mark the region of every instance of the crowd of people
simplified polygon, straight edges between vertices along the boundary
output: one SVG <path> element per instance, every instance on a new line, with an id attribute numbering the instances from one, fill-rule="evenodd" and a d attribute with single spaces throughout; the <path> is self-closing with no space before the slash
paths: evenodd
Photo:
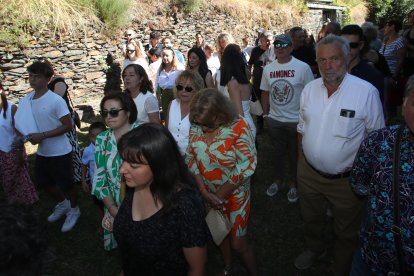
<path id="1" fill-rule="evenodd" d="M 203 275 L 207 258 L 207 244 L 214 230 L 205 221 L 206 209 L 220 210 L 230 223 L 228 234 L 219 244 L 224 266 L 221 275 L 232 275 L 233 254 L 238 256 L 249 275 L 260 275 L 252 246 L 247 239 L 251 198 L 250 185 L 257 166 L 257 136 L 266 131 L 275 150 L 272 161 L 274 176 L 265 193 L 271 197 L 287 188 L 287 200 L 292 203 L 298 202 L 304 224 L 303 235 L 306 247 L 293 262 L 298 270 L 308 269 L 321 257 L 331 252 L 331 263 L 325 270 L 326 275 L 412 275 L 414 271 L 414 222 L 412 210 L 414 205 L 414 77 L 414 9 L 408 15 L 409 28 L 403 31 L 401 21 L 391 19 L 380 30 L 371 23 L 342 26 L 337 22 L 329 22 L 318 35 L 317 41 L 301 27 L 293 27 L 279 35 L 260 29 L 254 47 L 245 36 L 240 47 L 229 32 L 220 33 L 214 45 L 205 42 L 202 32 L 196 33 L 194 45 L 186 54 L 176 50 L 173 36 L 162 37 L 158 32 L 150 32 L 148 44 L 144 46 L 133 30 L 127 30 L 121 49 L 124 58 L 122 76 L 124 92 L 107 92 L 100 102 L 100 120 L 91 124 L 88 131 L 90 142 L 81 155 L 77 135 L 77 120 L 65 80 L 56 73 L 50 63 L 44 59 L 33 62 L 27 69 L 32 92 L 23 97 L 17 106 L 9 101 L 1 86 L 0 117 L 0 180 L 9 202 L 29 205 L 38 200 L 37 191 L 29 175 L 24 143 L 38 144 L 33 180 L 57 203 L 47 221 L 54 222 L 65 216 L 61 232 L 73 230 L 82 213 L 78 206 L 77 182 L 92 196 L 102 220 L 104 250 L 120 249 L 123 275 Z M 386 126 L 395 115 L 398 104 L 402 104 L 404 122 L 397 126 Z M 333 224 L 334 237 L 331 245 L 322 237 L 328 222 Z M 260 101 L 263 113 L 257 116 L 250 115 L 251 101 Z"/>

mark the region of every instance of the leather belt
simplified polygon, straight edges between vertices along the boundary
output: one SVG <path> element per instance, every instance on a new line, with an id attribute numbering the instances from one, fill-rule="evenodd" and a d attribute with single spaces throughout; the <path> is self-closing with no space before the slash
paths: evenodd
<path id="1" fill-rule="evenodd" d="M 311 169 L 321 176 L 328 179 L 337 179 L 346 178 L 350 176 L 351 172 L 352 171 L 349 171 L 337 174 L 331 174 L 323 172 L 322 172 L 318 170 L 309 163 L 305 157 L 304 158 L 304 159 Z"/>

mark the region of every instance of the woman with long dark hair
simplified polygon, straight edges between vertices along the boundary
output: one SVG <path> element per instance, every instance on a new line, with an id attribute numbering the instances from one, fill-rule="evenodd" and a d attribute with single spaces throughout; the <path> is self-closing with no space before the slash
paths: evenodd
<path id="1" fill-rule="evenodd" d="M 204 217 L 204 210 L 201 198 L 197 190 L 197 186 L 182 157 L 174 139 L 167 129 L 157 124 L 147 123 L 131 131 L 123 136 L 119 142 L 118 149 L 123 161 L 120 172 L 125 179 L 127 188 L 126 195 L 114 222 L 114 233 L 121 253 L 124 276 L 137 275 L 204 275 L 204 267 L 207 259 L 206 245 L 209 234 Z"/>
<path id="2" fill-rule="evenodd" d="M 213 80 L 211 71 L 208 69 L 207 60 L 206 56 L 204 52 L 201 48 L 191 48 L 188 52 L 188 57 L 187 70 L 191 70 L 199 73 L 202 78 L 204 79 L 204 83 L 205 87 L 209 88 L 213 88 L 214 86 L 214 82 Z"/>
<path id="3" fill-rule="evenodd" d="M 137 122 L 138 124 L 142 124 L 148 122 L 160 123 L 159 108 L 158 100 L 153 93 L 153 86 L 146 72 L 142 66 L 135 64 L 130 64 L 123 70 L 122 75 L 123 80 L 126 91 L 133 99 L 138 111 Z"/>
<path id="4" fill-rule="evenodd" d="M 235 44 L 229 44 L 225 49 L 221 60 L 220 77 L 220 87 L 223 93 L 228 96 L 239 114 L 244 117 L 253 133 L 254 138 L 256 134 L 256 129 L 250 111 L 251 86 L 249 80 L 249 73 L 245 63 L 239 46 Z"/>

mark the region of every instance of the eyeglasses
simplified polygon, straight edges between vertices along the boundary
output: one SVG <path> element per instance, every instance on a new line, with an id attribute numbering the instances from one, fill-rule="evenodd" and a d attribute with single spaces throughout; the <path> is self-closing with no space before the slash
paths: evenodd
<path id="1" fill-rule="evenodd" d="M 114 118 L 118 117 L 120 111 L 125 109 L 112 109 L 108 111 L 104 110 L 100 111 L 101 116 L 104 118 L 105 118 L 109 115 Z"/>
<path id="2" fill-rule="evenodd" d="M 276 49 L 283 48 L 281 49 L 285 49 L 289 47 L 291 45 L 287 43 L 275 43 L 274 46 Z"/>
<path id="3" fill-rule="evenodd" d="M 134 53 L 136 51 L 134 50 L 127 50 L 127 53 Z"/>
<path id="4" fill-rule="evenodd" d="M 349 44 L 350 48 L 355 49 L 359 47 L 360 43 L 361 42 L 349 42 Z"/>
<path id="5" fill-rule="evenodd" d="M 177 92 L 178 91 L 186 90 L 184 91 L 188 92 L 192 92 L 193 90 L 193 88 L 189 86 L 185 86 L 185 87 L 181 85 L 176 85 Z"/>

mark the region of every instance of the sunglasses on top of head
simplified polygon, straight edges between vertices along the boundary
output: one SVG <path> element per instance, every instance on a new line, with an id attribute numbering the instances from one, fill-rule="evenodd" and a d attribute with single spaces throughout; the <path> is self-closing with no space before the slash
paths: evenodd
<path id="1" fill-rule="evenodd" d="M 281 49 L 285 49 L 289 47 L 291 45 L 287 43 L 275 43 L 274 46 L 276 49 L 283 48 Z"/>
<path id="2" fill-rule="evenodd" d="M 100 113 L 103 118 L 105 118 L 109 115 L 108 114 L 112 117 L 114 117 L 112 118 L 118 117 L 120 111 L 125 109 L 112 109 L 108 111 L 106 110 L 101 110 Z"/>
<path id="3" fill-rule="evenodd" d="M 193 90 L 193 88 L 189 86 L 185 86 L 185 87 L 181 85 L 176 85 L 177 92 L 178 91 L 186 90 L 184 91 L 188 92 L 192 92 Z"/>

